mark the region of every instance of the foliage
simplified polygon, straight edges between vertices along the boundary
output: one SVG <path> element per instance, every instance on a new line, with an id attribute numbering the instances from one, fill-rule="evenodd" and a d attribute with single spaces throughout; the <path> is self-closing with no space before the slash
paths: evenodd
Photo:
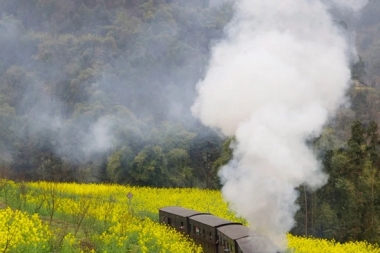
<path id="1" fill-rule="evenodd" d="M 174 192 L 169 189 L 126 187 L 120 185 L 70 184 L 64 184 L 41 182 L 16 184 L 10 181 L 1 181 L 7 188 L 7 198 L 10 205 L 35 214 L 30 216 L 20 211 L 13 211 L 9 208 L 0 211 L 0 219 L 3 225 L 1 233 L 0 246 L 9 247 L 9 251 L 3 248 L 4 252 L 21 252 L 17 250 L 23 249 L 27 252 L 114 252 L 128 251 L 145 253 L 152 252 L 201 252 L 201 248 L 184 235 L 178 233 L 173 229 L 158 223 L 158 206 L 173 203 L 173 198 L 168 198 Z M 191 199 L 186 200 L 187 196 L 202 195 L 210 192 L 188 189 L 189 195 L 178 192 L 173 197 L 179 199 L 183 198 L 191 205 Z M 48 223 L 42 223 L 36 212 L 48 219 Z M 129 202 L 126 196 L 128 192 L 133 192 L 133 198 Z M 218 197 L 219 192 L 213 191 L 211 195 Z M 5 197 L 5 191 L 3 187 L 0 197 Z M 223 202 L 219 194 L 219 203 Z M 159 198 L 163 201 L 152 201 Z"/>
<path id="2" fill-rule="evenodd" d="M 71 236 L 66 233 L 54 242 L 69 248 L 80 246 L 74 235 L 90 222 L 104 230 L 114 225 L 109 213 L 120 208 L 117 203 L 121 202 L 136 213 L 154 217 L 159 203 L 165 205 L 180 204 L 194 209 L 214 212 L 221 217 L 236 219 L 228 210 L 225 204 L 221 204 L 219 192 L 211 191 L 204 195 L 187 187 L 217 189 L 221 187 L 217 174 L 219 169 L 231 160 L 233 139 L 223 139 L 215 132 L 199 125 L 192 117 L 189 109 L 194 100 L 196 83 L 203 77 L 212 45 L 222 38 L 225 25 L 231 20 L 233 7 L 230 1 L 219 4 L 211 4 L 207 1 L 137 0 L 62 1 L 54 0 L 0 0 L 0 150 L 0 176 L 21 181 L 43 180 L 65 182 L 100 182 L 159 187 L 177 187 L 178 195 L 168 190 L 150 192 L 145 188 L 98 186 L 113 194 L 96 194 L 96 186 L 88 190 L 84 197 L 64 184 L 58 186 L 28 185 L 28 190 L 8 182 L 0 182 L 0 188 L 5 204 L 47 217 L 52 224 L 55 217 L 68 218 L 73 225 Z M 306 186 L 299 189 L 297 225 L 292 232 L 299 235 L 312 235 L 344 242 L 354 240 L 380 241 L 378 229 L 380 222 L 379 145 L 377 125 L 380 121 L 380 74 L 379 1 L 370 0 L 355 24 L 360 56 L 351 65 L 351 76 L 354 82 L 347 94 L 351 102 L 351 108 L 340 108 L 336 116 L 324 129 L 321 137 L 309 143 L 321 160 L 321 166 L 329 175 L 329 182 L 321 189 L 313 193 Z M 125 198 L 127 191 L 138 192 L 156 197 L 148 200 L 136 195 L 129 203 Z M 185 192 L 197 203 L 185 202 Z M 95 203 L 103 204 L 94 212 Z M 134 235 L 131 240 L 136 243 L 139 238 Z M 103 243 L 101 247 L 108 248 L 111 244 Z M 350 30 L 351 23 L 345 22 Z M 168 200 L 161 203 L 157 199 Z"/>
<path id="3" fill-rule="evenodd" d="M 378 197 L 380 193 L 379 162 L 378 152 L 380 147 L 380 143 L 378 137 L 378 126 L 373 120 L 367 124 L 363 124 L 359 121 L 355 121 L 351 127 L 351 136 L 344 146 L 338 149 L 331 149 L 332 145 L 321 145 L 327 138 L 321 138 L 317 140 L 315 145 L 320 147 L 324 167 L 329 176 L 328 184 L 313 193 L 304 187 L 299 189 L 301 193 L 298 202 L 301 208 L 296 217 L 298 224 L 293 230 L 294 233 L 300 235 L 311 235 L 330 239 L 334 239 L 340 242 L 345 242 L 355 240 L 365 240 L 374 243 L 380 241 L 378 230 L 380 217 L 379 216 L 380 201 Z"/>
<path id="4" fill-rule="evenodd" d="M 334 253 L 354 253 L 359 252 L 376 253 L 380 252 L 380 249 L 378 245 L 372 245 L 366 242 L 350 242 L 342 244 L 333 240 L 330 241 L 325 239 L 319 239 L 311 237 L 307 238 L 288 235 L 287 237 L 289 242 L 288 247 L 287 253 L 315 253 L 319 252 Z"/>
<path id="5" fill-rule="evenodd" d="M 8 208 L 0 210 L 0 221 L 2 225 L 0 228 L 0 252 L 51 252 L 49 241 L 51 233 L 47 225 L 42 223 L 37 214 L 32 215 L 32 216 L 18 210 L 13 210 L 8 207 Z"/>
<path id="6" fill-rule="evenodd" d="M 0 209 L 0 221 L 4 224 L 0 241 L 0 248 L 8 242 L 9 248 L 5 252 L 32 252 L 120 252 L 125 251 L 146 253 L 151 252 L 203 252 L 201 248 L 195 244 L 186 236 L 165 225 L 158 223 L 158 207 L 178 205 L 197 210 L 211 213 L 230 220 L 244 222 L 229 211 L 219 191 L 211 190 L 168 188 L 134 187 L 127 187 L 119 185 L 58 183 L 38 182 L 17 184 L 11 181 L 2 180 L 2 184 L 8 187 L 8 203 L 25 211 L 13 210 L 9 208 Z M 289 248 L 287 252 L 297 253 L 314 252 L 379 252 L 379 247 L 365 242 L 351 242 L 343 244 L 327 240 L 299 237 L 287 234 Z M 51 204 L 54 198 L 56 203 L 53 222 L 42 222 L 37 214 L 45 220 L 46 215 L 54 208 Z M 5 198 L 5 192 L 3 187 L 0 196 Z M 126 193 L 132 193 L 132 198 L 126 198 Z M 25 212 L 35 213 L 30 215 Z"/>
<path id="7" fill-rule="evenodd" d="M 188 187 L 196 184 L 205 187 L 216 187 L 215 178 L 205 180 L 201 171 L 193 171 L 194 157 L 190 157 L 190 151 L 198 134 L 203 132 L 205 128 L 195 125 L 189 109 L 195 96 L 194 85 L 202 76 L 209 53 L 209 45 L 223 35 L 223 27 L 231 19 L 232 9 L 230 3 L 209 6 L 206 1 L 130 1 L 118 0 L 84 1 L 58 1 L 0 0 L 0 57 L 0 151 L 7 176 L 20 180 L 40 180 L 131 183 L 141 185 L 174 186 Z M 151 182 L 162 171 L 161 181 Z M 220 144 L 213 147 L 213 153 L 219 152 Z"/>

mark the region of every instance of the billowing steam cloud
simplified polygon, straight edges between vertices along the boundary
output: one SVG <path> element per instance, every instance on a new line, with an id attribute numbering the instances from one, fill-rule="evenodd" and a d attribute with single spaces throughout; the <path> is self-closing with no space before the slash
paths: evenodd
<path id="1" fill-rule="evenodd" d="M 214 47 L 206 76 L 197 86 L 199 96 L 192 108 L 193 113 L 206 125 L 220 129 L 226 136 L 236 136 L 233 160 L 219 172 L 224 183 L 223 194 L 234 210 L 247 219 L 253 228 L 270 238 L 279 246 L 283 241 L 285 232 L 290 230 L 294 224 L 294 215 L 298 208 L 295 203 L 297 196 L 295 188 L 303 184 L 315 189 L 326 183 L 327 175 L 320 171 L 320 167 L 313 153 L 306 145 L 306 141 L 314 136 L 318 136 L 325 123 L 345 100 L 345 93 L 348 88 L 350 79 L 349 58 L 349 47 L 342 35 L 341 29 L 329 14 L 326 1 L 308 0 L 238 0 L 235 4 L 235 16 L 226 29 L 227 38 Z M 331 4 L 335 4 L 356 10 L 364 5 L 364 1 L 344 1 L 334 0 Z"/>

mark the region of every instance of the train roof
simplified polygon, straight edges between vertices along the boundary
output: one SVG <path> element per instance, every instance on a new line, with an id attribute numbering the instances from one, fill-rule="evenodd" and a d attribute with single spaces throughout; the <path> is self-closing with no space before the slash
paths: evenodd
<path id="1" fill-rule="evenodd" d="M 261 235 L 255 235 L 251 236 L 238 239 L 236 241 L 240 249 L 245 253 L 276 253 L 280 252 L 277 246 L 274 245 L 268 238 Z"/>
<path id="2" fill-rule="evenodd" d="M 251 240 L 253 238 L 247 237 L 243 237 L 245 238 L 237 239 L 236 241 L 240 249 L 245 253 L 253 253 L 254 251 L 253 244 Z"/>
<path id="3" fill-rule="evenodd" d="M 190 217 L 195 215 L 204 214 L 206 215 L 210 213 L 207 213 L 201 212 L 190 209 L 185 208 L 177 206 L 167 206 L 169 207 L 164 207 L 158 210 L 165 212 L 181 216 L 186 217 Z"/>
<path id="4" fill-rule="evenodd" d="M 211 226 L 216 227 L 229 224 L 242 224 L 240 223 L 234 222 L 227 220 L 211 215 L 198 215 L 190 218 L 190 220 L 192 220 Z"/>
<path id="5" fill-rule="evenodd" d="M 216 229 L 225 235 L 233 240 L 234 240 L 252 235 L 252 233 L 248 227 L 238 224 L 233 224 L 231 225 L 219 227 Z"/>

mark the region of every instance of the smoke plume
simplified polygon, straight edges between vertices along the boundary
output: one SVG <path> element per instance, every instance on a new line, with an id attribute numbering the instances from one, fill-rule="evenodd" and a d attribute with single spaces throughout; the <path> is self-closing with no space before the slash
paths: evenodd
<path id="1" fill-rule="evenodd" d="M 306 144 L 307 140 L 319 135 L 325 123 L 345 101 L 345 95 L 350 83 L 349 53 L 350 49 L 344 37 L 342 29 L 329 14 L 329 8 L 333 5 L 354 11 L 364 5 L 364 1 L 345 1 L 335 0 L 331 2 L 312 0 L 238 0 L 235 4 L 235 16 L 225 30 L 227 37 L 213 48 L 208 70 L 203 80 L 197 84 L 198 96 L 192 108 L 193 114 L 201 119 L 205 125 L 220 129 L 226 136 L 235 136 L 233 159 L 230 163 L 222 168 L 219 174 L 224 184 L 222 191 L 226 199 L 237 213 L 246 218 L 252 228 L 267 236 L 277 244 L 284 246 L 284 234 L 294 226 L 294 215 L 298 208 L 295 202 L 298 196 L 295 188 L 303 184 L 313 189 L 320 187 L 326 183 L 327 175 L 323 173 L 313 153 Z"/>

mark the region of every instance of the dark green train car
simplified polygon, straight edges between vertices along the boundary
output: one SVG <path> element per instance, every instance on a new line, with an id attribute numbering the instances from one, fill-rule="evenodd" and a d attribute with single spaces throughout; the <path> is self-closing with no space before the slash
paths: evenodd
<path id="1" fill-rule="evenodd" d="M 176 230 L 181 232 L 183 233 L 190 234 L 189 217 L 195 216 L 198 215 L 211 215 L 208 213 L 199 212 L 194 210 L 184 208 L 177 206 L 168 206 L 170 207 L 166 207 L 159 209 L 159 219 L 161 223 L 164 223 L 175 228 Z"/>
<path id="2" fill-rule="evenodd" d="M 198 216 L 193 216 L 189 218 L 190 225 L 191 229 L 190 236 L 196 243 L 201 244 L 203 248 L 205 253 L 223 253 L 218 251 L 218 242 L 219 238 L 217 236 L 217 228 L 224 226 L 235 224 L 242 224 L 240 223 L 234 222 L 227 220 L 211 215 L 196 215 Z"/>
<path id="3" fill-rule="evenodd" d="M 278 253 L 274 246 L 269 239 L 260 235 L 252 234 L 248 227 L 243 226 L 241 223 L 229 221 L 215 216 L 209 213 L 205 213 L 177 206 L 170 206 L 159 209 L 159 218 L 160 222 L 168 225 L 180 232 L 189 235 L 197 244 L 201 245 L 205 253 Z"/>
<path id="4" fill-rule="evenodd" d="M 234 225 L 223 226 L 217 228 L 218 246 L 218 252 L 239 253 L 239 248 L 237 243 L 236 240 L 250 236 L 251 232 L 248 227 L 241 225 L 234 224 Z M 252 251 L 244 251 L 244 253 L 249 253 Z"/>

